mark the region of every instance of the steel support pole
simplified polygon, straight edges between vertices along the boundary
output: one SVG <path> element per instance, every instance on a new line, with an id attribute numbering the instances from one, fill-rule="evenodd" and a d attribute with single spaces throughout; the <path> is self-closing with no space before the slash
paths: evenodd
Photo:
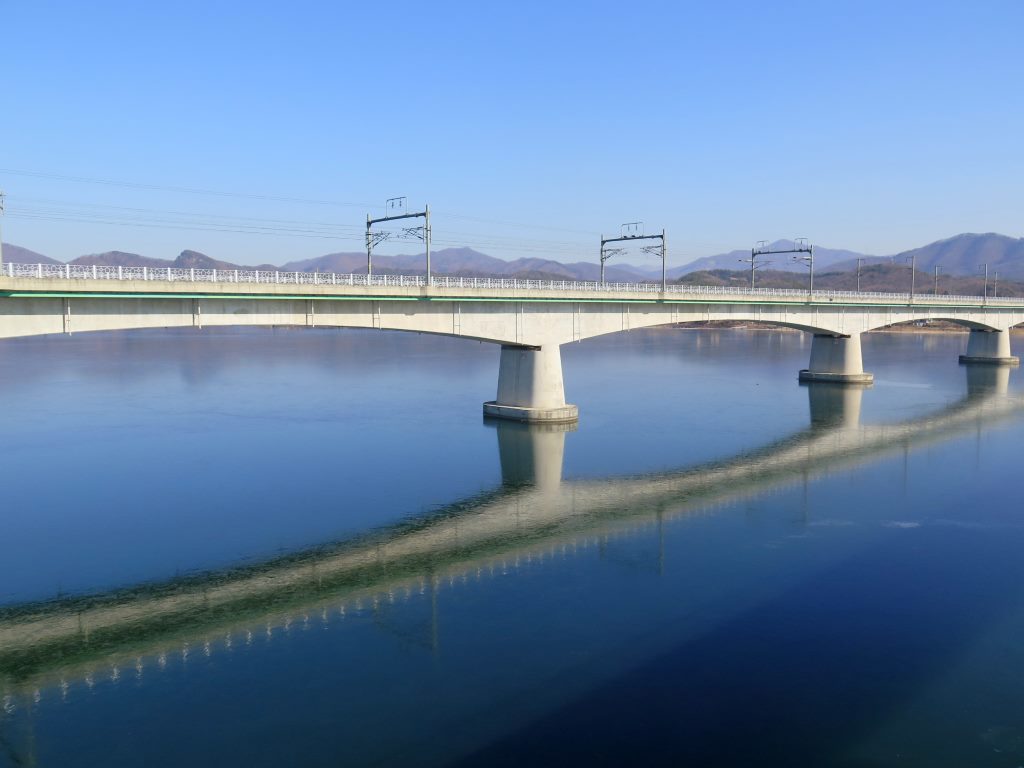
<path id="1" fill-rule="evenodd" d="M 667 244 L 665 231 L 663 228 L 662 235 L 662 260 L 663 264 L 662 275 L 662 291 L 664 294 L 667 290 L 667 268 L 666 264 L 667 260 Z"/>
<path id="2" fill-rule="evenodd" d="M 814 254 L 813 250 L 814 246 L 812 245 L 809 251 L 809 301 L 813 302 L 813 288 L 814 266 Z"/>
<path id="3" fill-rule="evenodd" d="M 367 270 L 368 282 L 369 284 L 369 279 L 372 274 L 372 260 L 371 256 L 372 252 L 371 235 L 371 217 L 367 213 L 366 236 L 367 264 Z"/>
<path id="4" fill-rule="evenodd" d="M 432 284 L 431 269 L 430 246 L 430 228 L 429 205 L 425 205 L 425 214 L 424 236 L 426 255 L 426 283 L 428 287 Z"/>

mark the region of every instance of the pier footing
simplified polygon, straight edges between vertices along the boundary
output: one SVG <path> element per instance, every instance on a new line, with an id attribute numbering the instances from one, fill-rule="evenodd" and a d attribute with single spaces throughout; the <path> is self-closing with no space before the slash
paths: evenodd
<path id="1" fill-rule="evenodd" d="M 854 384 L 861 385 L 873 383 L 873 374 L 864 372 L 861 352 L 860 335 L 840 336 L 814 334 L 812 342 L 809 368 L 799 371 L 799 382 L 825 382 L 837 384 Z"/>
<path id="2" fill-rule="evenodd" d="M 578 407 L 565 403 L 560 352 L 559 345 L 546 345 L 538 348 L 509 345 L 502 345 L 501 350 L 497 394 L 496 400 L 483 403 L 483 411 L 486 416 L 525 422 L 570 423 L 578 420 Z"/>
<path id="3" fill-rule="evenodd" d="M 1011 354 L 1009 339 L 1009 331 L 1005 330 L 1001 331 L 994 330 L 972 329 L 969 336 L 966 353 L 959 356 L 959 363 L 964 364 L 976 364 L 1006 366 L 1019 366 L 1020 358 Z"/>

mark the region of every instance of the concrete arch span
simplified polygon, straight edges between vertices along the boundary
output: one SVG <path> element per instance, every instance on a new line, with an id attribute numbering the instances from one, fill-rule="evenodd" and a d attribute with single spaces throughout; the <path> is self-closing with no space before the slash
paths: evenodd
<path id="1" fill-rule="evenodd" d="M 260 299 L 205 297 L 65 297 L 22 297 L 15 301 L 0 302 L 0 338 L 156 328 L 271 327 L 323 327 L 388 330 L 456 337 L 496 344 L 530 344 L 522 339 L 521 326 L 511 305 L 503 311 L 482 312 L 475 305 L 466 308 L 457 303 L 378 300 L 322 301 L 311 299 Z"/>
<path id="2" fill-rule="evenodd" d="M 0 293 L 0 337 L 149 328 L 256 326 L 362 328 L 445 335 L 501 345 L 497 393 L 483 409 L 492 416 L 528 421 L 574 421 L 578 410 L 565 402 L 560 352 L 561 344 L 618 332 L 685 322 L 728 321 L 769 323 L 813 334 L 809 367 L 800 373 L 803 380 L 865 384 L 872 380 L 863 368 L 859 337 L 862 332 L 906 321 L 944 319 L 970 327 L 972 336 L 962 362 L 1006 365 L 1018 362 L 1010 353 L 1008 329 L 1024 321 L 1024 305 L 902 303 L 903 297 L 857 301 L 825 296 L 813 301 L 789 295 L 670 297 L 660 294 L 604 295 L 592 292 L 518 291 L 459 289 L 432 292 L 422 288 L 308 288 L 289 286 L 260 286 L 260 294 L 241 295 L 237 286 L 125 284 L 123 291 L 84 292 L 74 279 L 55 284 L 14 279 Z"/>

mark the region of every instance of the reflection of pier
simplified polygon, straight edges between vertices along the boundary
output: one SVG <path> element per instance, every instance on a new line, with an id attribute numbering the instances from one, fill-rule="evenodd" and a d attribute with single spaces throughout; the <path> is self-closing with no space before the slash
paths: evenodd
<path id="1" fill-rule="evenodd" d="M 888 452 L 908 450 L 1020 414 L 1024 400 L 1007 395 L 1010 370 L 1004 367 L 967 368 L 968 395 L 940 412 L 894 425 L 859 426 L 861 389 L 817 383 L 808 387 L 812 426 L 798 434 L 736 457 L 686 469 L 638 477 L 569 481 L 561 479 L 565 430 L 504 423 L 496 425 L 504 483 L 499 489 L 453 505 L 427 518 L 395 526 L 353 541 L 244 568 L 109 594 L 19 606 L 0 612 L 0 691 L 6 708 L 52 684 L 66 696 L 71 688 L 130 677 L 141 679 L 171 663 L 188 664 L 190 657 L 238 648 L 358 614 L 371 615 L 379 626 L 424 647 L 437 648 L 439 633 L 437 602 L 439 592 L 553 557 L 564 557 L 630 532 L 869 461 Z M 387 608 L 394 603 L 429 600 L 428 625 L 403 626 Z"/>

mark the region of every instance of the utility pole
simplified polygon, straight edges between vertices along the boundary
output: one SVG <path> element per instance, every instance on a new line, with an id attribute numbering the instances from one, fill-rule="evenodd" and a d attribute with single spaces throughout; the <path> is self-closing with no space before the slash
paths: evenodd
<path id="1" fill-rule="evenodd" d="M 856 289 L 858 293 L 861 291 L 861 276 L 862 266 L 865 260 L 864 258 L 857 258 L 856 277 L 857 282 L 856 285 Z"/>
<path id="2" fill-rule="evenodd" d="M 941 270 L 941 266 L 935 264 L 934 269 L 934 277 L 933 294 L 937 296 L 938 294 L 938 282 L 939 274 Z"/>
<path id="3" fill-rule="evenodd" d="M 999 274 L 997 271 L 994 275 L 993 296 L 994 298 L 998 297 L 998 286 Z"/>
<path id="4" fill-rule="evenodd" d="M 625 253 L 625 249 L 616 247 L 610 248 L 605 247 L 609 243 L 643 240 L 660 240 L 660 244 L 643 247 L 643 252 L 659 255 L 662 261 L 662 292 L 667 291 L 667 243 L 666 232 L 664 228 L 660 234 L 646 235 L 641 233 L 642 222 L 629 222 L 621 226 L 621 233 L 619 237 L 605 238 L 602 234 L 600 242 L 600 283 L 602 287 L 606 285 L 605 276 L 605 262 L 613 256 Z"/>
<path id="5" fill-rule="evenodd" d="M 740 259 L 737 261 L 750 264 L 750 289 L 755 290 L 755 278 L 756 270 L 764 267 L 771 263 L 763 261 L 757 264 L 757 258 L 768 251 L 768 245 L 767 241 L 759 241 L 751 250 L 751 256 L 748 258 Z"/>
<path id="6" fill-rule="evenodd" d="M 4 192 L 0 189 L 0 222 L 2 222 L 2 218 L 4 214 Z M 3 265 L 2 236 L 2 228 L 0 228 L 0 269 Z"/>
<path id="7" fill-rule="evenodd" d="M 911 267 L 911 282 L 909 298 L 909 303 L 913 304 L 914 300 L 915 290 L 916 264 L 916 254 L 912 254 L 910 257 L 906 257 L 906 261 L 910 263 Z"/>
<path id="8" fill-rule="evenodd" d="M 767 241 L 759 241 L 758 245 L 752 250 L 752 259 L 755 255 L 778 254 L 793 254 L 793 260 L 803 262 L 809 269 L 808 300 L 813 302 L 813 281 L 814 261 L 813 246 L 807 242 L 807 238 L 795 238 L 792 247 L 773 250 L 767 245 Z"/>
<path id="9" fill-rule="evenodd" d="M 606 284 L 605 277 L 605 262 L 614 255 L 618 255 L 627 252 L 622 248 L 607 248 L 606 244 L 612 240 L 605 239 L 602 233 L 601 238 L 600 257 L 600 284 L 603 288 Z"/>
<path id="10" fill-rule="evenodd" d="M 803 262 L 809 269 L 808 301 L 813 301 L 814 254 L 813 245 L 808 244 L 807 238 L 795 238 L 793 249 L 789 252 L 796 254 L 793 257 L 794 260 Z"/>
<path id="11" fill-rule="evenodd" d="M 667 241 L 665 228 L 662 229 L 661 245 L 662 271 L 662 291 L 663 293 L 667 291 Z"/>
<path id="12" fill-rule="evenodd" d="M 988 290 L 987 292 L 988 278 L 988 263 L 984 263 L 981 268 L 984 270 L 984 277 L 983 300 L 983 304 L 987 304 L 987 298 Z"/>
<path id="13" fill-rule="evenodd" d="M 372 232 L 373 224 L 414 218 L 424 218 L 424 225 L 417 227 L 403 227 L 400 234 L 404 236 L 423 241 L 425 245 L 426 269 L 426 282 L 429 287 L 432 283 L 430 251 L 431 230 L 429 216 L 429 204 L 423 212 L 407 213 L 388 215 L 374 219 L 367 215 L 366 232 L 367 266 L 368 282 L 372 274 L 372 252 L 374 247 L 381 242 L 388 239 L 395 233 L 386 231 Z M 405 196 L 386 200 L 386 210 L 405 210 L 406 202 Z"/>

